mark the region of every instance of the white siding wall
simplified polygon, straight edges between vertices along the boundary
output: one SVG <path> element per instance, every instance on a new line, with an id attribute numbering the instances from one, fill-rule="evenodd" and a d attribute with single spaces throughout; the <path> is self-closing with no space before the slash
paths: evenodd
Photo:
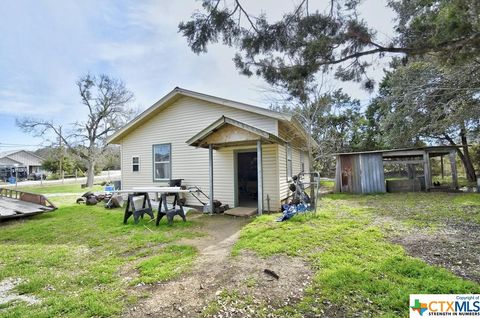
<path id="1" fill-rule="evenodd" d="M 279 186 L 280 200 L 286 199 L 289 194 L 287 175 L 286 147 L 278 144 L 278 164 Z M 300 153 L 302 150 L 296 148 L 292 148 L 292 175 L 298 174 L 301 170 Z M 308 152 L 303 152 L 304 154 L 305 169 L 304 172 L 309 172 L 308 157 Z"/>
<path id="2" fill-rule="evenodd" d="M 11 154 L 6 157 L 6 158 L 10 158 L 10 159 L 21 163 L 21 165 L 26 166 L 28 170 L 28 173 L 38 171 L 40 166 L 42 165 L 41 159 L 26 151 L 22 150 Z"/>
<path id="3" fill-rule="evenodd" d="M 263 195 L 264 201 L 263 205 L 265 210 L 267 209 L 267 194 L 270 199 L 270 211 L 278 211 L 280 208 L 279 185 L 278 180 L 279 180 L 278 169 L 278 144 L 272 144 L 270 145 L 262 145 L 263 161 L 263 176 L 264 188 Z"/>
<path id="4" fill-rule="evenodd" d="M 9 157 L 3 157 L 5 158 L 0 158 L 0 165 L 11 165 L 18 164 L 20 163 L 16 161 L 8 158 Z"/>
<path id="5" fill-rule="evenodd" d="M 123 138 L 122 143 L 122 187 L 127 188 L 142 186 L 160 186 L 166 183 L 153 182 L 152 148 L 153 144 L 171 143 L 172 149 L 172 178 L 184 178 L 183 185 L 197 185 L 208 194 L 208 149 L 190 147 L 185 143 L 188 139 L 223 115 L 278 135 L 278 123 L 275 119 L 249 112 L 202 101 L 187 97 L 183 97 Z M 233 170 L 234 165 L 232 149 L 225 148 L 214 152 L 214 170 L 215 198 L 233 206 L 234 195 L 233 186 L 234 181 Z M 132 156 L 140 156 L 140 172 L 132 172 Z M 271 163 L 275 155 L 268 146 L 265 146 L 264 159 Z M 198 204 L 197 202 L 187 198 L 190 204 Z M 277 170 L 273 167 L 264 170 Z M 271 181 L 272 185 L 276 181 Z"/>
<path id="6" fill-rule="evenodd" d="M 300 152 L 303 151 L 304 167 L 305 167 L 304 172 L 309 172 L 309 163 L 308 152 L 304 151 L 308 146 L 306 140 L 298 135 L 295 129 L 291 125 L 287 125 L 282 123 L 279 127 L 279 136 L 290 143 L 292 147 L 292 175 L 298 174 L 301 170 Z M 282 200 L 286 199 L 289 194 L 287 178 L 286 165 L 286 147 L 279 145 L 278 150 L 279 172 L 279 185 L 280 199 Z"/>
<path id="7" fill-rule="evenodd" d="M 9 157 L 9 158 L 19 162 L 26 166 L 41 166 L 41 159 L 25 151 L 20 151 L 7 156 Z"/>
<path id="8" fill-rule="evenodd" d="M 287 155 L 286 151 L 286 147 L 282 145 L 278 145 L 278 167 L 279 183 L 279 187 L 280 199 L 282 200 L 287 197 L 288 193 L 287 172 L 287 163 L 286 159 Z"/>
<path id="9" fill-rule="evenodd" d="M 215 197 L 224 203 L 234 206 L 235 196 L 235 186 L 234 182 L 236 172 L 234 168 L 235 162 L 235 151 L 249 149 L 256 151 L 255 146 L 244 146 L 240 147 L 233 147 L 223 148 L 214 152 L 214 187 Z M 277 162 L 276 163 L 277 153 L 277 144 L 267 144 L 262 146 L 263 166 L 264 209 L 267 209 L 267 193 L 270 198 L 270 210 L 275 211 L 280 208 L 280 203 L 278 189 Z"/>

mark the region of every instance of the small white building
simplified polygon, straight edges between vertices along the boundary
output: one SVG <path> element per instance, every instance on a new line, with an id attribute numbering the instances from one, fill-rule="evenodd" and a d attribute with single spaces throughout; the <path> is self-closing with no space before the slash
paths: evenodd
<path id="1" fill-rule="evenodd" d="M 13 151 L 4 152 L 0 153 L 0 165 L 11 166 L 18 166 L 25 167 L 28 174 L 42 171 L 41 170 L 41 166 L 44 159 L 36 155 L 32 152 L 25 150 L 15 150 Z"/>
<path id="2" fill-rule="evenodd" d="M 171 179 L 183 179 L 182 185 L 197 186 L 208 194 L 213 190 L 214 198 L 231 207 L 243 207 L 260 206 L 264 211 L 267 206 L 267 195 L 270 200 L 270 210 L 279 210 L 282 201 L 288 198 L 288 178 L 302 171 L 308 172 L 307 133 L 299 122 L 292 116 L 263 108 L 179 88 L 176 88 L 169 93 L 122 128 L 108 139 L 108 143 L 121 145 L 122 188 L 153 186 L 166 186 Z M 200 205 L 193 197 L 187 197 L 187 204 Z"/>

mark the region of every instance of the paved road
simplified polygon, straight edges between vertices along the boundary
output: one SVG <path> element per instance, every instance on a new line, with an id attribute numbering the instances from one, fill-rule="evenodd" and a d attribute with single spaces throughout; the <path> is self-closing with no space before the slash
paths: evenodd
<path id="1" fill-rule="evenodd" d="M 35 181 L 31 180 L 22 181 L 18 182 L 18 186 L 44 185 L 68 184 L 79 183 L 85 183 L 87 178 L 85 177 L 80 177 L 78 178 L 68 178 L 63 180 L 45 180 L 41 181 L 39 180 Z M 121 179 L 121 170 L 116 170 L 114 171 L 104 171 L 99 175 L 94 177 L 95 182 L 104 181 L 115 181 Z M 11 187 L 16 185 L 12 184 L 4 184 L 1 186 Z"/>

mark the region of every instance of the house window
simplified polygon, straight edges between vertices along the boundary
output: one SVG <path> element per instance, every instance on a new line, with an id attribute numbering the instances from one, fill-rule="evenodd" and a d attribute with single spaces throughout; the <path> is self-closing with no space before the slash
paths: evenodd
<path id="1" fill-rule="evenodd" d="M 153 158 L 154 176 L 154 180 L 169 180 L 171 175 L 171 144 L 160 144 L 156 145 L 153 145 Z"/>
<path id="2" fill-rule="evenodd" d="M 292 177 L 292 148 L 288 143 L 286 147 L 287 157 L 287 180 L 291 179 Z"/>
<path id="3" fill-rule="evenodd" d="M 139 158 L 138 156 L 134 156 L 133 158 L 132 156 L 132 171 L 135 172 L 139 172 L 140 165 Z"/>
<path id="4" fill-rule="evenodd" d="M 304 153 L 303 151 L 300 151 L 300 164 L 301 172 L 305 172 L 305 168 Z"/>

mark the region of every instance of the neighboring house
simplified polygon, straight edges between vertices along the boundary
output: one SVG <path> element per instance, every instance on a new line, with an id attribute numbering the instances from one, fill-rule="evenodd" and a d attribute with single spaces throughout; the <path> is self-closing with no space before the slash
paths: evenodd
<path id="1" fill-rule="evenodd" d="M 176 88 L 109 138 L 107 142 L 121 145 L 122 188 L 153 186 L 167 186 L 170 179 L 183 179 L 183 185 L 200 187 L 207 194 L 211 193 L 210 187 L 213 186 L 214 198 L 231 207 L 245 206 L 249 207 L 258 206 L 264 211 L 267 207 L 267 195 L 270 201 L 270 210 L 280 210 L 281 201 L 288 198 L 288 179 L 303 170 L 308 173 L 307 134 L 299 122 L 290 115 L 250 105 L 179 88 Z M 199 205 L 198 201 L 188 195 L 186 204 Z M 213 180 L 210 174 L 210 163 L 213 163 Z"/>
<path id="2" fill-rule="evenodd" d="M 4 152 L 0 153 L 0 165 L 13 166 L 18 165 L 16 166 L 26 167 L 28 174 L 36 172 L 40 172 L 42 163 L 44 159 L 40 157 L 29 151 L 23 150 L 17 150 L 13 151 Z"/>

